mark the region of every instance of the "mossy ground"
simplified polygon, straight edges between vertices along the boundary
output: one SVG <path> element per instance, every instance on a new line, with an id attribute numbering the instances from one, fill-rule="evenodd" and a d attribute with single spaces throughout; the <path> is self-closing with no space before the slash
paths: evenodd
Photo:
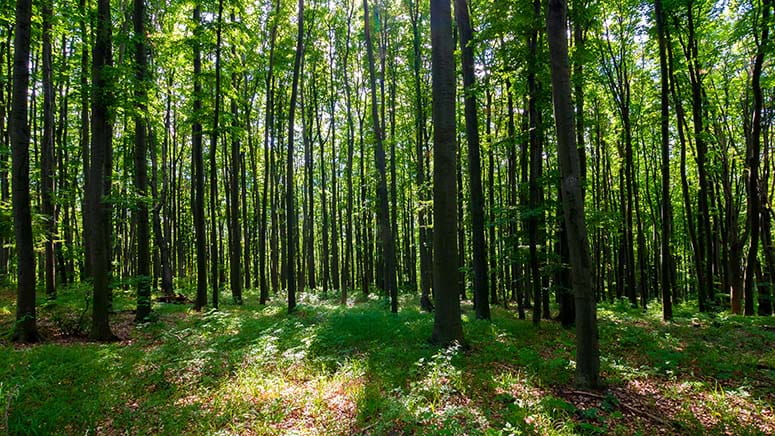
<path id="1" fill-rule="evenodd" d="M 602 372 L 608 389 L 594 393 L 573 389 L 574 333 L 546 320 L 537 328 L 501 308 L 494 308 L 492 322 L 475 321 L 470 305 L 464 305 L 464 329 L 470 348 L 437 349 L 428 344 L 433 320 L 415 305 L 416 296 L 404 296 L 398 315 L 391 314 L 385 302 L 371 297 L 341 307 L 335 294 L 324 300 L 304 292 L 299 310 L 288 316 L 280 295 L 268 306 L 258 306 L 255 293 L 248 292 L 243 306 L 224 304 L 219 311 L 193 312 L 188 305 L 154 304 L 157 322 L 133 326 L 131 291 L 116 292 L 113 326 L 123 341 L 109 344 L 91 343 L 82 338 L 63 335 L 62 330 L 78 331 L 77 320 L 84 307 L 83 286 L 60 290 L 58 301 L 43 303 L 38 316 L 47 341 L 31 347 L 0 343 L 0 430 L 11 434 L 120 435 L 384 434 L 493 435 L 528 434 L 772 434 L 775 430 L 775 319 L 695 315 L 695 307 L 676 307 L 676 321 L 666 324 L 659 319 L 658 306 L 647 312 L 629 309 L 626 304 L 602 305 L 599 311 Z M 13 321 L 13 289 L 0 290 L 0 327 L 9 330 Z"/>

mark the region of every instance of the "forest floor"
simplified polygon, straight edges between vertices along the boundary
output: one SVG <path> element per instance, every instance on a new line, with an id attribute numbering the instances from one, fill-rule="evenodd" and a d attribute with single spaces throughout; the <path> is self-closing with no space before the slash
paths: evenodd
<path id="1" fill-rule="evenodd" d="M 626 304 L 602 305 L 599 311 L 602 374 L 608 388 L 601 391 L 580 391 L 573 387 L 574 332 L 547 320 L 538 328 L 501 308 L 493 308 L 493 323 L 474 320 L 470 305 L 464 305 L 464 326 L 469 349 L 438 349 L 427 344 L 434 321 L 406 296 L 397 315 L 390 314 L 386 302 L 374 299 L 338 306 L 336 296 L 321 301 L 306 293 L 297 312 L 287 316 L 281 297 L 265 307 L 256 304 L 256 294 L 247 293 L 244 306 L 224 304 L 220 311 L 194 313 L 188 305 L 155 303 L 158 322 L 133 326 L 131 291 L 116 293 L 113 329 L 123 340 L 108 344 L 89 343 L 79 333 L 79 316 L 85 304 L 83 288 L 62 290 L 56 303 L 44 302 L 38 314 L 45 342 L 27 347 L 0 342 L 0 433 L 18 434 L 127 435 L 243 435 L 266 434 L 332 435 L 471 434 L 497 435 L 638 434 L 775 434 L 775 319 L 747 318 L 722 315 L 696 316 L 693 307 L 677 307 L 675 321 L 666 325 L 659 319 L 658 306 L 647 312 L 629 309 Z M 14 290 L 0 289 L 0 326 L 5 332 L 12 326 Z"/>

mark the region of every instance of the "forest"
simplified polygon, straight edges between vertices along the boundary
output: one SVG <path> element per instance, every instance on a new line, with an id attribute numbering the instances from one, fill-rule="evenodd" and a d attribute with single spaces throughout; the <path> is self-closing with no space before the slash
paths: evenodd
<path id="1" fill-rule="evenodd" d="M 0 5 L 0 433 L 14 435 L 412 435 L 775 434 L 775 42 L 772 0 L 10 0 Z"/>

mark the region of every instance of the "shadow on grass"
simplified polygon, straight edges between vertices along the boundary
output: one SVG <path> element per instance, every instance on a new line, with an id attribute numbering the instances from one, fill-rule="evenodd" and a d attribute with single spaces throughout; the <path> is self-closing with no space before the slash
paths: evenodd
<path id="1" fill-rule="evenodd" d="M 554 323 L 543 323 L 539 329 L 499 308 L 494 310 L 492 323 L 472 320 L 464 315 L 464 328 L 471 350 L 446 352 L 428 345 L 433 318 L 405 301 L 399 314 L 390 314 L 380 301 L 368 301 L 349 307 L 309 299 L 289 316 L 279 296 L 268 306 L 254 305 L 255 295 L 247 294 L 245 306 L 224 305 L 221 311 L 198 314 L 179 306 L 157 305 L 162 322 L 138 327 L 132 341 L 121 344 L 46 344 L 29 348 L 3 347 L 0 359 L 0 394 L 9 400 L 7 431 L 11 434 L 110 434 L 132 429 L 138 434 L 282 434 L 294 431 L 325 434 L 446 434 L 477 433 L 514 424 L 518 429 L 540 433 L 544 427 L 529 422 L 541 416 L 561 434 L 577 432 L 578 409 L 553 396 L 570 385 L 573 374 L 574 334 Z M 687 319 L 667 326 L 645 315 L 602 310 L 600 327 L 603 368 L 608 381 L 620 386 L 645 377 L 694 382 L 716 380 L 728 372 L 730 386 L 741 387 L 756 374 L 764 385 L 753 393 L 771 396 L 773 376 L 756 369 L 761 359 L 772 352 L 773 335 L 741 320 L 697 326 Z M 650 397 L 641 393 L 637 400 L 647 402 Z"/>

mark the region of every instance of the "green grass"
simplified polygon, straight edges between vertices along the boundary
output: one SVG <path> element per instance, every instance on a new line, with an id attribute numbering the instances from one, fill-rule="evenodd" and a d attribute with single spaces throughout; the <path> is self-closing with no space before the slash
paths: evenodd
<path id="1" fill-rule="evenodd" d="M 244 306 L 223 305 L 221 312 L 194 313 L 184 305 L 155 304 L 159 321 L 131 328 L 132 292 L 116 293 L 114 327 L 124 341 L 107 345 L 54 337 L 35 347 L 0 344 L 0 430 L 13 434 L 163 434 L 218 435 L 241 434 L 484 434 L 489 435 L 532 434 L 653 434 L 657 428 L 673 434 L 766 434 L 774 430 L 773 403 L 775 396 L 775 333 L 772 319 L 715 316 L 697 317 L 691 306 L 677 307 L 675 323 L 661 323 L 657 306 L 645 313 L 619 305 L 601 305 L 599 312 L 603 375 L 610 388 L 606 393 L 579 393 L 573 389 L 574 334 L 553 322 L 543 322 L 539 329 L 500 308 L 494 308 L 492 323 L 475 320 L 468 305 L 463 317 L 469 349 L 439 349 L 428 345 L 433 320 L 405 295 L 398 315 L 389 313 L 383 301 L 372 299 L 341 308 L 334 297 L 321 301 L 306 293 L 297 312 L 287 315 L 280 297 L 266 307 L 255 305 L 256 295 L 248 291 Z M 84 303 L 82 286 L 60 291 L 58 302 L 45 304 L 40 315 L 43 326 L 76 325 Z M 0 296 L 0 322 L 6 330 L 12 323 L 13 291 L 5 289 Z"/>

